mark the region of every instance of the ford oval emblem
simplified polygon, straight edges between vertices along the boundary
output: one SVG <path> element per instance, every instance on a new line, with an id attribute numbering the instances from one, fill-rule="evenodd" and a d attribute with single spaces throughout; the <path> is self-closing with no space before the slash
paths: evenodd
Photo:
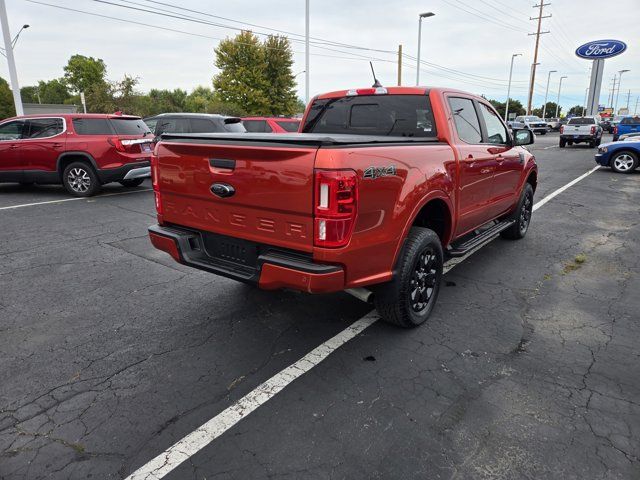
<path id="1" fill-rule="evenodd" d="M 627 49 L 626 43 L 616 40 L 601 40 L 597 41 L 592 41 L 581 46 L 576 49 L 576 55 L 582 58 L 594 60 L 599 59 L 603 59 L 613 57 L 622 53 Z"/>
<path id="2" fill-rule="evenodd" d="M 225 198 L 233 196 L 235 193 L 234 187 L 228 184 L 224 183 L 214 183 L 211 187 L 212 193 L 221 198 Z"/>

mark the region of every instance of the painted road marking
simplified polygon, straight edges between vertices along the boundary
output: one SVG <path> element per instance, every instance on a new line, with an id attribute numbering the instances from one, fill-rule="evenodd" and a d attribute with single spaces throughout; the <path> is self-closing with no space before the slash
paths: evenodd
<path id="1" fill-rule="evenodd" d="M 0 207 L 0 210 L 8 210 L 21 208 L 26 207 L 42 205 L 59 203 L 72 201 L 83 200 L 89 201 L 105 197 L 123 195 L 144 192 L 152 191 L 152 189 L 144 189 L 140 190 L 122 192 L 105 194 L 92 197 L 77 197 L 55 200 L 39 202 L 24 204 L 15 205 L 11 206 Z"/>
<path id="2" fill-rule="evenodd" d="M 375 310 L 355 322 L 332 338 L 320 345 L 296 362 L 275 375 L 220 413 L 127 477 L 125 480 L 160 480 L 182 463 L 197 453 L 240 421 L 282 391 L 285 387 L 320 363 L 336 350 L 375 323 L 380 318 Z M 553 192 L 532 207 L 536 210 L 561 193 L 596 171 L 598 166 Z M 448 262 L 444 269 L 445 273 L 477 251 L 480 247 L 454 262 Z"/>

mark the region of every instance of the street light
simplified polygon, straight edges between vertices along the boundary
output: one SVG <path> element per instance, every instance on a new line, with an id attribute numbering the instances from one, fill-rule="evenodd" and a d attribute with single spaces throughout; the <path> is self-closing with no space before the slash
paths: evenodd
<path id="1" fill-rule="evenodd" d="M 7 59 L 10 81 L 11 88 L 15 106 L 16 115 L 20 116 L 24 115 L 17 74 L 13 52 L 12 43 L 9 30 L 9 25 L 6 8 L 5 0 L 0 0 L 0 26 L 2 30 L 5 52 L 4 54 Z"/>
<path id="2" fill-rule="evenodd" d="M 618 101 L 619 97 L 620 89 L 622 74 L 631 71 L 627 69 L 623 69 L 625 70 L 621 70 L 617 73 L 619 74 L 618 80 L 618 84 L 615 102 L 614 110 L 614 114 L 616 113 L 617 109 Z"/>
<path id="3" fill-rule="evenodd" d="M 544 103 L 543 110 L 543 117 L 541 118 L 545 119 L 546 117 L 546 110 L 548 95 L 549 85 L 550 81 L 550 77 L 552 73 L 558 73 L 556 72 L 558 71 L 552 70 L 548 72 L 548 78 L 545 93 Z"/>
<path id="4" fill-rule="evenodd" d="M 520 56 L 523 54 L 512 54 L 510 68 L 509 76 L 508 89 L 506 102 L 505 109 L 505 115 L 504 119 L 506 123 L 508 119 L 509 100 L 510 98 L 510 92 L 512 76 L 512 72 L 513 68 L 514 60 L 516 56 Z"/>
<path id="5" fill-rule="evenodd" d="M 561 76 L 560 79 L 559 85 L 558 94 L 556 105 L 556 112 L 555 117 L 558 118 L 559 110 L 559 106 L 560 96 L 562 84 L 563 79 L 568 78 L 567 76 Z"/>
<path id="6" fill-rule="evenodd" d="M 18 32 L 14 38 L 12 42 L 12 48 L 15 48 L 15 46 L 20 35 L 22 31 L 29 28 L 31 26 L 27 24 L 24 24 L 20 30 Z"/>
<path id="7" fill-rule="evenodd" d="M 421 33 L 422 19 L 434 16 L 435 14 L 431 12 L 427 12 L 419 14 L 419 26 L 418 37 L 417 60 L 417 67 L 416 82 L 416 86 L 418 86 L 420 82 L 420 67 L 421 45 Z"/>

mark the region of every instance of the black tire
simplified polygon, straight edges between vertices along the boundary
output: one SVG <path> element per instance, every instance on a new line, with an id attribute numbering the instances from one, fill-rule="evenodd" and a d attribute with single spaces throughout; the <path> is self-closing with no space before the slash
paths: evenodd
<path id="1" fill-rule="evenodd" d="M 522 193 L 517 207 L 511 215 L 510 218 L 516 222 L 513 225 L 507 229 L 501 232 L 501 236 L 506 239 L 517 240 L 525 237 L 530 224 L 532 212 L 534 191 L 530 183 L 526 183 Z"/>
<path id="2" fill-rule="evenodd" d="M 597 147 L 601 145 L 601 143 L 602 139 L 600 138 L 598 138 L 595 143 L 596 148 Z"/>
<path id="3" fill-rule="evenodd" d="M 617 135 L 614 135 L 612 141 L 614 142 L 618 141 L 618 137 L 619 138 Z"/>
<path id="4" fill-rule="evenodd" d="M 135 178 L 137 179 L 133 179 L 123 180 L 119 182 L 122 186 L 129 188 L 137 187 L 141 185 L 144 181 L 144 178 Z"/>
<path id="5" fill-rule="evenodd" d="M 573 141 L 567 141 L 567 145 L 571 146 L 575 143 Z"/>
<path id="6" fill-rule="evenodd" d="M 101 186 L 99 179 L 95 171 L 91 165 L 85 162 L 78 161 L 70 164 L 64 169 L 62 178 L 63 184 L 67 191 L 72 195 L 80 197 L 89 197 L 95 195 L 100 190 Z"/>
<path id="7" fill-rule="evenodd" d="M 443 273 L 443 252 L 440 240 L 436 233 L 430 229 L 419 227 L 413 227 L 409 234 L 398 262 L 395 278 L 390 282 L 380 285 L 374 289 L 374 303 L 381 317 L 387 322 L 405 328 L 415 327 L 423 323 L 429 318 L 437 299 Z"/>
<path id="8" fill-rule="evenodd" d="M 596 141 L 594 140 L 588 142 L 588 146 L 591 148 L 595 148 L 596 144 Z"/>
<path id="9" fill-rule="evenodd" d="M 540 134 L 542 135 L 546 135 L 547 132 L 545 131 L 541 131 Z"/>
<path id="10" fill-rule="evenodd" d="M 638 155 L 631 151 L 627 151 L 623 150 L 613 154 L 610 161 L 610 165 L 611 169 L 618 173 L 623 173 L 627 174 L 632 173 L 639 165 Z"/>
<path id="11" fill-rule="evenodd" d="M 36 183 L 35 182 L 29 181 L 22 181 L 18 184 L 22 187 L 27 187 L 32 186 Z"/>
<path id="12" fill-rule="evenodd" d="M 561 148 L 565 148 L 566 144 L 566 140 L 561 138 L 559 142 L 559 147 Z"/>

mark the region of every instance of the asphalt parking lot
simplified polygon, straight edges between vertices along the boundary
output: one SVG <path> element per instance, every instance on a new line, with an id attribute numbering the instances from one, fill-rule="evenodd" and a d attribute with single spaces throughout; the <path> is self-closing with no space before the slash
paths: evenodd
<path id="1" fill-rule="evenodd" d="M 333 478 L 534 479 L 640 479 L 640 259 L 640 172 L 625 176 L 600 168 L 538 208 L 526 239 L 517 243 L 497 239 L 450 270 L 431 321 L 419 329 L 401 330 L 377 321 L 165 476 L 166 479 Z M 153 198 L 147 183 L 135 190 L 108 186 L 98 198 L 68 201 L 62 187 L 0 185 L 0 479 L 123 479 L 279 372 L 371 311 L 369 306 L 346 294 L 311 296 L 290 292 L 265 292 L 182 266 L 150 246 L 145 228 L 155 221 Z M 594 168 L 593 149 L 581 146 L 559 149 L 557 134 L 538 137 L 534 149 L 540 168 L 537 202 Z"/>

